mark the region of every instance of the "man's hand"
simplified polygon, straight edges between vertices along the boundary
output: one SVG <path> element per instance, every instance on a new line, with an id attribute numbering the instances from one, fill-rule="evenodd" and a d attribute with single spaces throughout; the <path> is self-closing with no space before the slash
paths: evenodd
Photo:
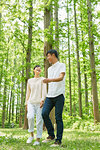
<path id="1" fill-rule="evenodd" d="M 43 80 L 44 83 L 55 82 L 57 82 L 62 81 L 65 75 L 65 72 L 64 72 L 60 73 L 60 74 L 58 78 L 55 78 L 51 79 L 47 78 Z"/>
<path id="2" fill-rule="evenodd" d="M 43 80 L 43 83 L 47 83 L 52 82 L 52 79 L 49 79 L 47 78 Z"/>

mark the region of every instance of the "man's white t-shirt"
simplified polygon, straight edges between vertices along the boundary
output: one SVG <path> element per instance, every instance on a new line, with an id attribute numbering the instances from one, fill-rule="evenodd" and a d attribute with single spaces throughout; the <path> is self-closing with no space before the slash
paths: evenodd
<path id="1" fill-rule="evenodd" d="M 47 97 L 56 97 L 62 94 L 64 95 L 65 93 L 65 75 L 63 79 L 64 80 L 57 82 L 52 82 L 48 83 L 48 92 Z M 60 63 L 59 61 L 57 62 L 50 67 L 48 69 L 48 77 L 49 79 L 58 78 L 60 74 L 60 73 L 64 72 L 65 73 L 66 72 L 66 68 L 64 63 Z"/>

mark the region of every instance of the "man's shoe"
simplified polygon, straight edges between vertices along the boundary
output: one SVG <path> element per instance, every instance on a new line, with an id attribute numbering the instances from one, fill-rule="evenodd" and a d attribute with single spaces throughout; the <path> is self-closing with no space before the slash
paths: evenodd
<path id="1" fill-rule="evenodd" d="M 32 142 L 34 138 L 35 137 L 30 136 L 32 137 L 29 137 L 26 143 L 28 143 L 28 144 Z"/>
<path id="2" fill-rule="evenodd" d="M 55 139 L 55 137 L 49 136 L 48 135 L 47 139 L 42 141 L 42 143 L 46 143 L 51 141 Z"/>
<path id="3" fill-rule="evenodd" d="M 61 146 L 61 142 L 57 141 L 54 141 L 56 142 L 49 147 L 54 147 Z"/>
<path id="4" fill-rule="evenodd" d="M 35 141 L 33 145 L 33 146 L 40 145 L 40 142 L 39 141 Z"/>

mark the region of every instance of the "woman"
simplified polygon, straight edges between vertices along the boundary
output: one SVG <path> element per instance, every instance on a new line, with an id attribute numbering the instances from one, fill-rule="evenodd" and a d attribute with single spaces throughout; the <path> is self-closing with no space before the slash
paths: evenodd
<path id="1" fill-rule="evenodd" d="M 42 112 L 42 107 L 44 103 L 45 97 L 46 99 L 47 88 L 45 83 L 43 83 L 43 79 L 45 78 L 41 77 L 40 78 L 41 69 L 39 65 L 36 65 L 34 68 L 34 78 L 29 79 L 27 83 L 26 101 L 25 103 L 27 106 L 27 110 L 28 114 L 27 112 L 28 124 L 29 127 L 28 132 L 32 133 L 30 134 L 32 135 L 28 138 L 27 143 L 31 143 L 33 141 L 34 137 L 34 117 L 36 113 L 36 121 L 37 133 L 36 140 L 33 145 L 39 145 L 40 143 L 40 138 L 42 137 L 43 123 L 41 112 Z"/>

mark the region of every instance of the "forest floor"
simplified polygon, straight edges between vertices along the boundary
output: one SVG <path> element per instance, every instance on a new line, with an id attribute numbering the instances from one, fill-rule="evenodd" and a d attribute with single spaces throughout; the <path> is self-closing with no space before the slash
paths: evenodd
<path id="1" fill-rule="evenodd" d="M 33 146 L 34 140 L 32 144 L 26 144 L 26 141 L 29 136 L 29 134 L 27 130 L 25 130 L 18 128 L 13 128 L 11 129 L 0 129 L 0 150 L 57 150 L 55 149 L 60 150 L 100 150 L 100 131 L 90 131 L 72 130 L 64 129 L 63 139 L 62 141 L 62 145 L 58 147 L 53 148 L 49 146 L 54 142 L 46 143 L 42 143 L 42 141 L 40 146 Z M 47 132 L 45 131 L 44 130 L 42 139 L 41 141 L 47 137 Z M 36 129 L 35 131 L 35 136 L 36 134 Z"/>

